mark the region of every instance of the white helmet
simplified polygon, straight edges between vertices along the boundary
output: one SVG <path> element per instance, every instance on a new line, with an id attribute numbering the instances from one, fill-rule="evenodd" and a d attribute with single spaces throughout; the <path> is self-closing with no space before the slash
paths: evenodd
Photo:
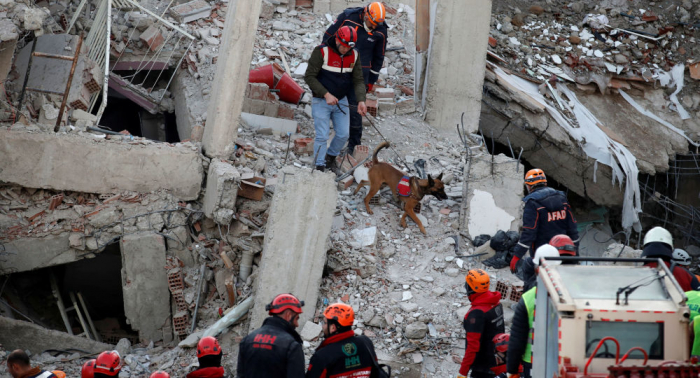
<path id="1" fill-rule="evenodd" d="M 554 257 L 558 257 L 560 256 L 559 252 L 556 247 L 549 244 L 545 244 L 537 248 L 533 261 L 535 266 L 539 267 L 541 258 Z M 561 264 L 561 260 L 553 260 L 548 263 L 550 265 L 557 265 Z"/>
<path id="2" fill-rule="evenodd" d="M 672 259 L 677 262 L 677 264 L 681 265 L 688 266 L 691 264 L 691 258 L 689 254 L 684 250 L 680 249 L 674 249 L 673 253 L 672 254 Z"/>
<path id="3" fill-rule="evenodd" d="M 648 231 L 645 236 L 643 244 L 645 247 L 648 243 L 655 242 L 659 242 L 664 243 L 668 245 L 673 249 L 673 241 L 671 233 L 663 227 L 659 227 L 657 226 Z"/>

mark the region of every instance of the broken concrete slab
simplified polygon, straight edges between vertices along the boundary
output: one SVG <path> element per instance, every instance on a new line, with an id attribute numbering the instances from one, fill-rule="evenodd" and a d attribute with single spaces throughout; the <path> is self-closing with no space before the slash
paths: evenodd
<path id="1" fill-rule="evenodd" d="M 219 159 L 212 159 L 209 167 L 206 190 L 203 202 L 203 210 L 206 216 L 213 219 L 216 223 L 224 225 L 230 224 L 233 218 L 238 190 L 239 185 L 241 181 L 241 175 L 234 166 Z"/>
<path id="2" fill-rule="evenodd" d="M 241 121 L 253 129 L 271 129 L 278 134 L 297 133 L 298 124 L 296 121 L 265 116 L 246 113 L 241 113 Z"/>
<path id="3" fill-rule="evenodd" d="M 518 230 L 522 219 L 522 204 L 524 167 L 517 161 L 502 154 L 492 157 L 489 153 L 472 157 L 471 165 L 468 174 L 468 179 L 464 183 L 468 191 L 465 206 L 469 206 L 464 214 L 463 224 L 467 227 L 467 231 L 472 238 L 482 234 L 492 235 L 501 230 Z"/>
<path id="4" fill-rule="evenodd" d="M 170 14 L 180 23 L 188 23 L 203 18 L 209 17 L 211 13 L 212 8 L 210 4 L 203 0 L 196 0 L 175 6 L 170 9 Z"/>
<path id="5" fill-rule="evenodd" d="M 79 259 L 80 251 L 71 248 L 69 232 L 40 238 L 23 238 L 3 243 L 5 255 L 2 262 L 2 271 L 17 272 L 29 271 L 46 267 L 74 262 Z"/>
<path id="6" fill-rule="evenodd" d="M 133 329 L 138 331 L 140 340 L 146 343 L 163 339 L 162 328 L 170 326 L 171 309 L 167 273 L 165 269 L 166 263 L 166 255 L 165 242 L 162 236 L 154 233 L 144 232 L 126 235 L 120 239 L 120 246 L 122 258 L 122 278 L 125 316 Z"/>
<path id="7" fill-rule="evenodd" d="M 12 350 L 16 349 L 29 350 L 35 353 L 45 350 L 62 350 L 69 346 L 76 349 L 90 353 L 98 353 L 103 351 L 112 349 L 111 345 L 98 342 L 82 337 L 70 335 L 68 333 L 44 328 L 40 326 L 25 321 L 12 319 L 0 316 L 0 345 L 7 350 Z"/>
<path id="8" fill-rule="evenodd" d="M 326 258 L 327 244 L 335 211 L 337 192 L 333 174 L 299 169 L 289 169 L 282 180 L 277 184 L 270 208 L 260 267 L 257 272 L 254 307 L 251 315 L 250 330 L 258 328 L 266 316 L 265 305 L 279 293 L 291 293 L 307 303 L 299 322 L 303 324 L 314 317 L 318 294 Z"/>
<path id="9" fill-rule="evenodd" d="M 102 140 L 98 142 L 95 138 L 78 135 L 64 135 L 44 133 L 29 133 L 22 131 L 0 130 L 0 181 L 11 182 L 25 187 L 110 194 L 126 190 L 144 193 L 163 189 L 171 191 L 173 195 L 182 200 L 193 200 L 198 197 L 203 177 L 202 161 L 196 148 L 184 146 L 170 146 L 163 144 L 137 145 Z"/>

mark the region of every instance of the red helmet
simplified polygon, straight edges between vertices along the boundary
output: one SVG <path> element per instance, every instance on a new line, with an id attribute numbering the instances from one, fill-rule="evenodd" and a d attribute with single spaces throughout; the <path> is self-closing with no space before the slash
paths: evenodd
<path id="1" fill-rule="evenodd" d="M 348 26 L 343 26 L 336 32 L 336 37 L 340 44 L 346 47 L 351 48 L 355 47 L 355 43 L 357 40 L 357 33 L 355 29 Z"/>
<path id="2" fill-rule="evenodd" d="M 170 378 L 170 376 L 167 372 L 163 371 L 156 371 L 150 375 L 150 378 Z"/>
<path id="3" fill-rule="evenodd" d="M 84 363 L 81 370 L 81 378 L 94 378 L 94 371 L 96 360 L 97 359 L 91 359 Z"/>
<path id="4" fill-rule="evenodd" d="M 560 234 L 555 236 L 550 240 L 549 244 L 553 246 L 558 249 L 560 256 L 576 256 L 576 247 L 574 243 L 570 237 L 564 234 Z"/>
<path id="5" fill-rule="evenodd" d="M 210 336 L 206 336 L 201 339 L 198 343 L 197 348 L 197 358 L 201 358 L 208 355 L 220 355 L 222 352 L 220 345 L 218 341 L 215 337 Z"/>
<path id="6" fill-rule="evenodd" d="M 95 365 L 94 372 L 102 374 L 109 376 L 118 376 L 120 369 L 120 357 L 118 352 L 113 350 L 114 351 L 106 351 L 99 354 L 96 360 Z"/>
<path id="7" fill-rule="evenodd" d="M 508 347 L 509 339 L 510 335 L 505 333 L 501 333 L 497 335 L 493 338 L 493 342 L 495 346 L 496 351 L 504 353 L 507 351 Z"/>
<path id="8" fill-rule="evenodd" d="M 286 309 L 290 309 L 299 315 L 303 312 L 301 308 L 305 305 L 304 301 L 299 301 L 294 295 L 290 294 L 280 294 L 275 297 L 270 304 L 266 305 L 266 309 L 270 315 L 283 313 Z"/>

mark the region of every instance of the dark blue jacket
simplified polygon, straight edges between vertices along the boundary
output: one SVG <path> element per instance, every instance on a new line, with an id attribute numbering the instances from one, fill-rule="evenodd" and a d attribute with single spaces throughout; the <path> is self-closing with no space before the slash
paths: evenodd
<path id="1" fill-rule="evenodd" d="M 328 28 L 324 37 L 325 40 L 335 35 L 338 29 L 343 26 L 349 26 L 357 31 L 358 37 L 355 48 L 360 54 L 365 84 L 374 84 L 378 80 L 380 71 L 383 65 L 387 41 L 387 28 L 386 24 L 379 25 L 370 35 L 364 27 L 364 7 L 358 7 L 356 8 L 348 8 L 338 16 L 333 25 Z"/>
<path id="2" fill-rule="evenodd" d="M 552 188 L 542 187 L 536 189 L 522 200 L 526 203 L 524 209 L 522 230 L 519 241 L 514 250 L 515 256 L 522 258 L 529 249 L 533 257 L 537 248 L 549 242 L 553 236 L 561 234 L 568 235 L 578 247 L 579 236 L 575 220 L 565 194 Z"/>

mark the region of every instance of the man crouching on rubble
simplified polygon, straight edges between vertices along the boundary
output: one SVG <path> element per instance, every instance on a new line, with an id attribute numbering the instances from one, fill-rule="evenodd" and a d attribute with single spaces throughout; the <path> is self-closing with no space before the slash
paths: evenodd
<path id="1" fill-rule="evenodd" d="M 365 102 L 366 96 L 363 73 L 358 52 L 353 49 L 357 40 L 357 31 L 349 26 L 343 26 L 323 44 L 315 48 L 308 62 L 305 80 L 313 92 L 312 108 L 315 130 L 314 151 L 316 169 L 322 171 L 329 170 L 336 171 L 336 158 L 345 144 L 349 136 L 350 118 L 350 109 L 347 96 L 353 90 L 358 101 L 357 112 L 362 116 L 366 115 L 367 110 Z M 333 123 L 335 135 L 329 147 L 326 146 L 329 138 L 331 119 Z"/>

